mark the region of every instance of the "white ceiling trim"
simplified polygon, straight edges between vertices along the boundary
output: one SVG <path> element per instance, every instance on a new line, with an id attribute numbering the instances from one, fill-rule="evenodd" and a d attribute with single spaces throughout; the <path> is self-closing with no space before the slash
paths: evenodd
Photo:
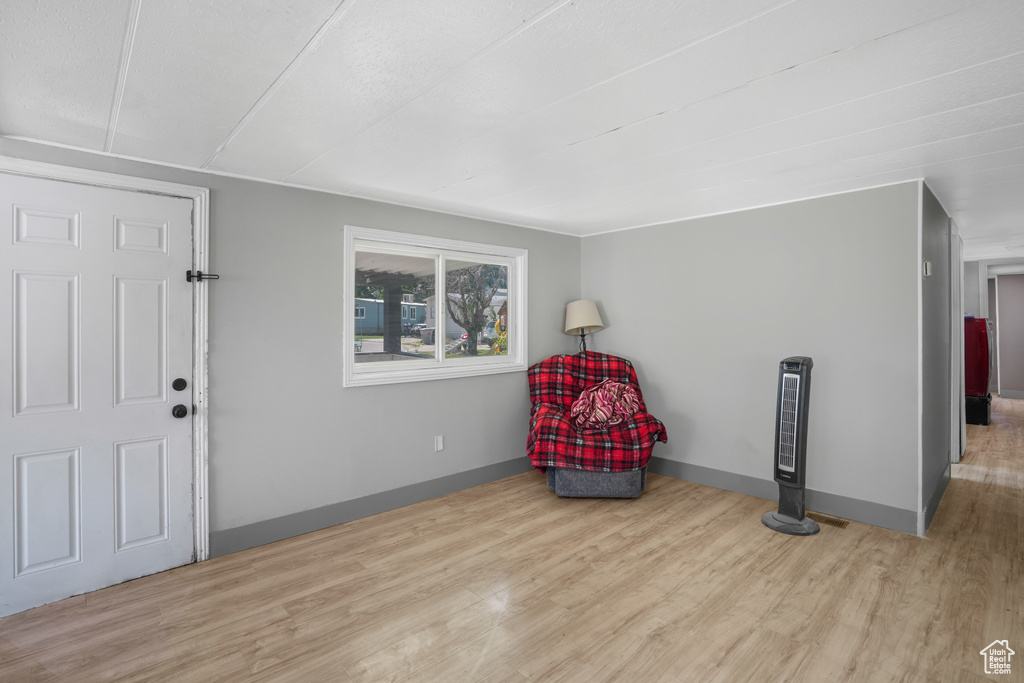
<path id="1" fill-rule="evenodd" d="M 986 268 L 989 276 L 1003 275 L 1024 274 L 1024 264 L 1020 263 L 1016 264 L 990 265 Z M 1024 244 L 1020 244 L 1020 248 L 1024 251 Z"/>
<path id="2" fill-rule="evenodd" d="M 584 239 L 588 237 L 673 224 L 680 224 L 703 219 L 781 206 L 865 191 L 923 181 L 923 178 L 918 177 L 856 188 L 803 196 L 774 202 L 755 204 L 748 206 L 673 219 L 652 223 L 641 224 L 576 235 Z"/>
<path id="3" fill-rule="evenodd" d="M 970 261 L 1024 258 L 1024 243 L 1018 235 L 1011 237 L 1003 237 L 995 239 L 987 238 L 964 240 L 964 259 Z"/>
<path id="4" fill-rule="evenodd" d="M 351 192 L 342 192 L 290 182 L 278 181 L 211 169 L 198 170 L 193 167 L 104 152 L 62 144 L 16 136 L 0 136 L 4 138 L 121 160 L 239 180 L 254 182 L 374 202 L 382 204 L 420 210 L 474 220 L 480 220 L 494 223 L 583 239 L 588 237 L 692 221 L 841 195 L 921 181 L 922 177 L 910 178 L 849 189 L 805 195 L 795 198 L 772 202 L 761 203 L 725 210 L 649 223 L 643 223 L 600 231 L 583 233 L 557 229 L 516 220 L 514 216 L 504 219 L 476 213 L 443 210 L 432 206 L 415 202 L 401 202 L 367 196 Z M 986 238 L 978 240 L 964 239 L 964 260 L 976 260 L 994 258 L 1004 258 L 1019 253 L 1024 257 L 1024 244 L 1018 236 L 1008 237 Z"/>
<path id="5" fill-rule="evenodd" d="M 114 159 L 185 171 L 294 189 L 373 202 L 388 205 L 419 210 L 456 217 L 487 222 L 574 237 L 580 237 L 580 234 L 522 221 L 513 216 L 504 219 L 479 213 L 461 212 L 454 210 L 445 210 L 425 204 L 421 205 L 414 202 L 401 202 L 363 196 L 354 193 L 338 191 L 321 187 L 269 179 L 213 169 L 200 169 L 190 166 L 114 153 L 103 152 L 91 149 L 20 136 L 10 136 L 0 135 L 0 139 L 19 141 Z M 0 156 L 17 157 L 9 152 L 0 151 Z"/>

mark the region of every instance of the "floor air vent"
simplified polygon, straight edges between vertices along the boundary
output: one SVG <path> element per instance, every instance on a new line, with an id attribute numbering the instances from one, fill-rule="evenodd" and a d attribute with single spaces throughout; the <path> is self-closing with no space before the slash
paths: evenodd
<path id="1" fill-rule="evenodd" d="M 842 529 L 847 527 L 849 523 L 848 520 L 832 517 L 818 513 L 812 512 L 806 512 L 805 516 L 821 524 L 830 526 Z"/>

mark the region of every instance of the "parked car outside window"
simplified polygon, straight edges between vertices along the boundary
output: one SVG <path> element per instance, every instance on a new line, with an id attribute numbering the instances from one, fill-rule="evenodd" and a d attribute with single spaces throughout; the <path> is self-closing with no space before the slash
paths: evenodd
<path id="1" fill-rule="evenodd" d="M 481 332 L 481 339 L 484 343 L 491 344 L 498 340 L 499 335 L 495 328 L 496 324 L 495 321 L 489 321 Z"/>

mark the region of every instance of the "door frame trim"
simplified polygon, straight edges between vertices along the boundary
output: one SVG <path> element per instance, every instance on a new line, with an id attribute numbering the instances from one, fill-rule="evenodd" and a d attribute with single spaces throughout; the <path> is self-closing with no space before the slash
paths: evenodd
<path id="1" fill-rule="evenodd" d="M 192 201 L 193 244 L 192 267 L 194 271 L 208 271 L 209 221 L 209 189 L 201 187 L 26 160 L 0 155 L 0 173 L 82 184 L 86 185 L 184 198 Z M 192 424 L 193 490 L 193 561 L 208 560 L 209 552 L 208 449 L 209 420 L 207 399 L 208 383 L 208 299 L 206 283 L 199 282 L 193 288 L 193 403 L 195 407 Z"/>

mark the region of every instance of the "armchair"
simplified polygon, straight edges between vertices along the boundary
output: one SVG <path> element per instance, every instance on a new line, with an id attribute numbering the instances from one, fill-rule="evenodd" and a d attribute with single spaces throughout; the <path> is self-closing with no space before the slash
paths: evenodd
<path id="1" fill-rule="evenodd" d="M 578 497 L 638 497 L 645 488 L 647 466 L 655 441 L 667 442 L 667 434 L 663 424 L 647 412 L 632 364 L 626 359 L 591 351 L 578 354 L 554 356 L 532 366 L 528 372 L 532 408 L 527 447 L 527 453 L 534 467 L 548 475 L 548 484 L 559 496 Z M 580 419 L 573 419 L 573 406 L 585 391 L 607 382 L 630 387 L 629 410 L 603 425 L 589 426 Z"/>

